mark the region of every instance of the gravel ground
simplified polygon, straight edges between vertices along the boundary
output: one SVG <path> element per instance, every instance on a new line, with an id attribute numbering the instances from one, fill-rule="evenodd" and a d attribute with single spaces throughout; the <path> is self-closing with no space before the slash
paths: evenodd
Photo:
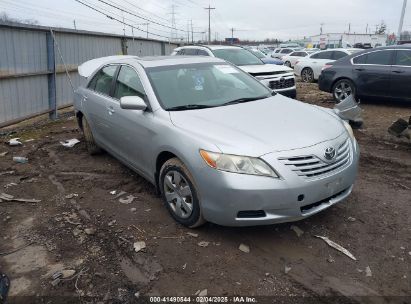
<path id="1" fill-rule="evenodd" d="M 0 270 L 11 278 L 10 294 L 16 302 L 29 303 L 27 296 L 57 297 L 55 303 L 85 300 L 92 302 L 133 302 L 140 296 L 160 295 L 165 296 L 192 296 L 201 291 L 213 296 L 273 296 L 284 302 L 324 303 L 340 301 L 371 303 L 411 302 L 411 144 L 405 140 L 394 138 L 385 131 L 399 117 L 407 119 L 411 114 L 411 107 L 402 104 L 385 102 L 374 103 L 369 102 L 361 104 L 364 111 L 364 128 L 354 131 L 362 150 L 359 174 L 353 193 L 346 201 L 306 220 L 292 224 L 244 228 L 231 228 L 208 224 L 196 230 L 187 229 L 175 223 L 168 214 L 153 186 L 108 155 L 88 156 L 83 141 L 72 148 L 62 147 L 58 141 L 82 137 L 70 112 L 55 123 L 40 119 L 1 130 L 1 142 L 13 137 L 20 137 L 24 145 L 15 147 L 0 143 L 0 153 L 9 152 L 4 156 L 0 156 L 0 191 L 21 198 L 34 198 L 42 201 L 36 203 L 0 202 Z M 318 91 L 316 84 L 304 84 L 298 83 L 298 100 L 332 108 L 331 95 Z M 329 246 L 314 235 L 326 236 L 350 251 L 358 260 L 352 260 Z M 69 275 L 73 269 L 76 275 L 53 282 L 52 274 L 62 270 Z M 25 165 L 12 162 L 12 156 L 26 156 L 30 160 Z M 144 240 L 146 247 L 137 253 L 132 244 Z M 129 205 L 118 200 L 132 195 L 134 199 Z M 239 250 L 240 243 L 249 246 L 250 252 L 246 253 Z M 300 237 L 291 229 L 293 224 L 304 232 Z"/>

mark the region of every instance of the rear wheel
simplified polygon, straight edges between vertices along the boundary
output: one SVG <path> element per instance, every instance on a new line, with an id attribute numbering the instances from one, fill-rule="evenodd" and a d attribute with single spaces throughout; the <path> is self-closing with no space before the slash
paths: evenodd
<path id="1" fill-rule="evenodd" d="M 82 120 L 82 128 L 88 152 L 92 155 L 101 153 L 101 148 L 99 148 L 95 142 L 91 129 L 86 118 L 83 115 Z"/>
<path id="2" fill-rule="evenodd" d="M 310 83 L 314 82 L 314 73 L 312 69 L 310 68 L 304 68 L 301 73 L 302 81 L 306 83 Z"/>
<path id="3" fill-rule="evenodd" d="M 205 223 L 201 210 L 196 188 L 192 176 L 184 164 L 178 158 L 172 158 L 164 163 L 160 171 L 160 188 L 163 200 L 169 212 L 174 219 L 181 224 L 190 228 L 199 227 Z"/>
<path id="4" fill-rule="evenodd" d="M 355 100 L 355 87 L 352 81 L 348 79 L 341 79 L 334 84 L 332 92 L 334 98 L 337 103 L 339 103 L 345 100 L 350 96 L 353 96 Z"/>

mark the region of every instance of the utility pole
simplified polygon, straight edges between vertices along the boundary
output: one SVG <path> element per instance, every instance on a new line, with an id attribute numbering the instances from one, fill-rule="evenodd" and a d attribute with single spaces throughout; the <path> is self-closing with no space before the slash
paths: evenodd
<path id="1" fill-rule="evenodd" d="M 172 8 L 172 12 L 171 13 L 172 17 L 171 24 L 172 22 L 171 38 L 172 40 L 176 40 L 177 39 L 176 26 L 176 21 L 175 17 L 176 13 L 175 11 L 176 5 L 173 3 L 171 7 Z"/>
<path id="2" fill-rule="evenodd" d="M 368 24 L 367 22 L 366 29 L 366 34 L 368 34 Z"/>
<path id="3" fill-rule="evenodd" d="M 234 28 L 231 28 L 231 44 L 233 44 L 234 40 Z"/>
<path id="4" fill-rule="evenodd" d="M 151 23 L 140 23 L 142 24 L 137 24 L 139 25 L 146 26 L 146 37 L 148 40 L 149 36 L 149 24 Z"/>
<path id="5" fill-rule="evenodd" d="M 351 31 L 351 23 L 349 23 L 348 32 L 349 35 Z"/>
<path id="6" fill-rule="evenodd" d="M 123 18 L 123 34 L 125 37 L 125 23 L 124 12 L 122 12 Z"/>
<path id="7" fill-rule="evenodd" d="M 208 7 L 204 9 L 208 10 L 209 19 L 208 34 L 208 44 L 210 44 L 211 40 L 211 10 L 214 10 L 215 8 L 210 6 L 210 5 L 209 3 L 209 7 Z"/>
<path id="8" fill-rule="evenodd" d="M 324 23 L 320 23 L 320 35 L 324 34 L 323 33 L 323 27 Z"/>
<path id="9" fill-rule="evenodd" d="M 193 23 L 191 18 L 191 40 L 193 44 L 194 42 L 194 38 Z"/>
<path id="10" fill-rule="evenodd" d="M 397 40 L 400 40 L 403 26 L 404 18 L 407 4 L 407 0 L 404 0 L 402 9 L 400 21 L 398 31 L 398 35 Z"/>
<path id="11" fill-rule="evenodd" d="M 76 24 L 76 20 L 73 20 L 74 28 L 76 31 L 77 29 Z"/>
<path id="12" fill-rule="evenodd" d="M 190 42 L 190 24 L 188 19 L 187 21 L 187 44 L 191 43 Z"/>

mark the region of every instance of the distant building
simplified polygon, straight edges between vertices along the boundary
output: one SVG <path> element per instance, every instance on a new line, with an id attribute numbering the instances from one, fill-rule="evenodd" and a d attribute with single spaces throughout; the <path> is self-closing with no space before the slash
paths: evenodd
<path id="1" fill-rule="evenodd" d="M 326 34 L 316 35 L 310 37 L 309 47 L 324 49 L 329 48 L 345 48 L 354 47 L 355 44 L 368 44 L 372 47 L 382 46 L 386 46 L 387 42 L 387 35 L 371 34 L 361 34 L 337 33 L 330 33 Z"/>
<path id="2" fill-rule="evenodd" d="M 236 44 L 240 43 L 240 42 L 239 38 L 225 38 L 225 42 L 228 43 L 232 44 Z"/>

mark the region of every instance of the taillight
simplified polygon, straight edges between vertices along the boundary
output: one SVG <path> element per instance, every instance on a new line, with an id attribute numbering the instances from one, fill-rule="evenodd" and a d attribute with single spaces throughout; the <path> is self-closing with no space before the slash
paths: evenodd
<path id="1" fill-rule="evenodd" d="M 328 64 L 327 64 L 323 66 L 322 71 L 329 68 L 333 66 L 334 65 Z"/>

